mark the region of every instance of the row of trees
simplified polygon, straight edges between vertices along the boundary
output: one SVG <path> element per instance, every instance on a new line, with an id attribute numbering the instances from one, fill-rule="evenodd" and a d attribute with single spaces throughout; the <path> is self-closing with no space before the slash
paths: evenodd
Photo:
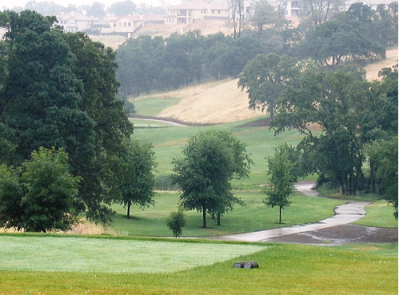
<path id="1" fill-rule="evenodd" d="M 151 190 L 154 180 L 152 169 L 156 166 L 152 146 L 129 140 L 134 130 L 123 107 L 123 101 L 117 99 L 118 83 L 115 73 L 116 66 L 114 51 L 94 41 L 82 33 L 66 34 L 54 25 L 55 17 L 44 17 L 32 11 L 24 11 L 19 14 L 12 12 L 0 13 L 1 26 L 7 28 L 5 40 L 0 43 L 0 164 L 10 177 L 2 183 L 20 183 L 22 188 L 18 194 L 4 194 L 5 187 L 0 187 L 0 220 L 3 225 L 41 231 L 64 222 L 68 225 L 73 218 L 62 219 L 84 212 L 89 219 L 105 223 L 109 221 L 112 213 L 109 205 L 113 202 L 122 202 L 129 207 L 133 202 L 143 206 L 150 200 L 140 198 Z M 63 202 L 62 186 L 57 190 L 58 184 L 69 177 L 67 171 L 76 180 L 66 181 L 64 187 L 70 182 L 70 199 Z M 50 221 L 39 228 L 28 221 L 39 217 Z M 57 164 L 65 170 L 58 181 L 52 179 L 58 175 L 51 172 L 60 169 Z M 37 163 L 37 174 L 33 175 L 29 163 Z M 55 210 L 48 208 L 47 199 L 60 208 Z M 11 218 L 10 212 L 23 210 L 24 214 L 17 214 L 17 218 Z M 63 211 L 66 215 L 62 216 L 55 212 Z M 34 198 L 36 203 L 26 201 Z"/>
<path id="2" fill-rule="evenodd" d="M 380 73 L 381 81 L 366 81 L 361 71 L 340 67 L 334 71 L 318 67 L 313 62 L 301 62 L 285 56 L 281 57 L 274 54 L 258 56 L 247 64 L 237 84 L 248 92 L 251 107 L 267 110 L 271 118 L 271 125 L 277 134 L 292 128 L 297 129 L 305 136 L 297 148 L 303 152 L 302 169 L 304 173 L 319 173 L 319 183 L 328 182 L 339 187 L 342 194 L 354 194 L 360 191 L 380 193 L 397 207 L 397 158 L 398 108 L 398 76 L 397 67 L 383 69 Z M 314 132 L 312 128 L 316 124 L 322 132 Z M 392 171 L 386 177 L 382 176 L 381 171 Z M 389 155 L 381 149 L 391 146 Z"/>
<path id="3" fill-rule="evenodd" d="M 375 59 L 385 58 L 385 48 L 390 45 L 397 44 L 397 2 L 393 3 L 387 8 L 380 6 L 376 12 L 368 6 L 361 3 L 353 4 L 348 11 L 336 14 L 330 19 L 315 26 L 310 26 L 301 25 L 295 28 L 280 15 L 270 4 L 260 2 L 249 27 L 243 28 L 239 38 L 234 36 L 226 36 L 220 33 L 203 37 L 199 31 L 192 31 L 182 35 L 174 34 L 167 38 L 143 36 L 134 39 L 130 39 L 117 50 L 117 62 L 119 66 L 117 73 L 118 79 L 121 83 L 121 94 L 137 96 L 155 89 L 160 90 L 174 89 L 192 83 L 199 83 L 205 79 L 220 79 L 230 77 L 237 77 L 242 71 L 247 62 L 253 59 L 259 54 L 267 54 L 273 52 L 299 59 L 311 59 L 321 65 L 333 68 L 345 63 L 352 62 L 362 63 Z"/>
<path id="4" fill-rule="evenodd" d="M 279 222 L 282 222 L 282 210 L 291 204 L 290 196 L 294 191 L 294 185 L 299 177 L 315 173 L 319 175 L 318 185 L 327 183 L 333 187 L 339 187 L 342 194 L 350 195 L 360 192 L 377 193 L 394 205 L 394 215 L 397 219 L 398 201 L 397 195 L 398 187 L 397 175 L 398 167 L 398 101 L 397 68 L 392 69 L 388 68 L 381 71 L 382 81 L 367 82 L 361 75 L 341 70 L 328 71 L 312 66 L 306 67 L 302 64 L 288 59 L 282 64 L 275 62 L 280 60 L 277 55 L 271 54 L 264 56 L 260 56 L 261 60 L 251 62 L 241 76 L 240 81 L 245 77 L 252 94 L 258 97 L 257 103 L 275 109 L 276 114 L 270 122 L 277 135 L 287 129 L 298 129 L 304 136 L 299 145 L 295 147 L 284 144 L 275 147 L 275 154 L 267 158 L 269 179 L 266 186 L 264 203 L 268 206 L 279 208 Z M 182 191 L 180 198 L 180 206 L 187 210 L 196 210 L 203 213 L 203 228 L 207 227 L 206 214 L 217 215 L 217 225 L 220 225 L 220 216 L 232 210 L 235 204 L 243 205 L 243 201 L 233 196 L 231 184 L 233 178 L 247 177 L 252 163 L 244 145 L 229 133 L 224 131 L 208 130 L 190 138 L 187 145 L 182 149 L 183 157 L 173 160 L 174 167 L 172 178 Z M 181 224 L 184 220 L 180 211 L 171 215 L 168 225 L 177 236 L 181 234 Z M 276 97 L 269 103 L 272 94 Z M 316 124 L 319 131 L 313 132 Z"/>

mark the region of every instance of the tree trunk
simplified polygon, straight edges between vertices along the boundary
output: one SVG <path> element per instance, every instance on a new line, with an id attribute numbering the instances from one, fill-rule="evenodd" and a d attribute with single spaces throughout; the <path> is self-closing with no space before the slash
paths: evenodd
<path id="1" fill-rule="evenodd" d="M 127 205 L 127 218 L 130 219 L 130 214 L 131 202 L 129 201 Z"/>
<path id="2" fill-rule="evenodd" d="M 283 223 L 282 222 L 282 206 L 279 206 L 279 224 Z"/>
<path id="3" fill-rule="evenodd" d="M 220 226 L 221 224 L 221 216 L 220 212 L 217 212 L 217 225 Z"/>
<path id="4" fill-rule="evenodd" d="M 203 214 L 203 228 L 207 228 L 206 221 L 206 207 L 204 203 L 203 206 L 203 210 L 202 208 Z"/>

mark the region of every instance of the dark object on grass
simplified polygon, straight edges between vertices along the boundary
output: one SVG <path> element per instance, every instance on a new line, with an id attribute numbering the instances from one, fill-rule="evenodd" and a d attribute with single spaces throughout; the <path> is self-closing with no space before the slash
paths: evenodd
<path id="1" fill-rule="evenodd" d="M 245 264 L 245 262 L 236 262 L 233 264 L 233 268 L 243 268 Z"/>
<path id="2" fill-rule="evenodd" d="M 251 262 L 247 262 L 244 264 L 244 268 L 247 269 L 255 268 L 259 268 L 259 264 L 255 261 L 249 261 Z"/>

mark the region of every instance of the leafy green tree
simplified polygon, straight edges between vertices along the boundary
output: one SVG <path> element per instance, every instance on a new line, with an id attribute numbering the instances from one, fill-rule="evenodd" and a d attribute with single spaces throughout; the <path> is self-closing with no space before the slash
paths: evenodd
<path id="1" fill-rule="evenodd" d="M 261 1 L 256 2 L 254 6 L 254 14 L 251 18 L 250 20 L 252 24 L 256 27 L 260 35 L 264 29 L 265 25 L 273 24 L 273 25 L 277 23 L 279 19 L 277 11 L 276 12 L 275 7 L 270 4 L 265 0 L 261 0 Z"/>
<path id="2" fill-rule="evenodd" d="M 31 158 L 23 163 L 20 172 L 21 177 L 18 177 L 17 171 L 12 168 L 1 166 L 0 189 L 0 197 L 1 201 L 0 212 L 0 221 L 7 227 L 12 227 L 23 228 L 27 231 L 41 231 L 45 232 L 52 229 L 60 229 L 65 230 L 76 220 L 77 214 L 75 207 L 78 195 L 79 177 L 74 177 L 69 171 L 68 157 L 64 149 L 49 149 L 41 148 L 37 151 L 33 151 Z"/>
<path id="3" fill-rule="evenodd" d="M 21 219 L 23 213 L 20 205 L 22 198 L 23 194 L 22 187 L 19 181 L 19 177 L 20 171 L 12 167 L 8 167 L 2 163 L 0 166 L 0 227 L 13 227 L 22 228 Z"/>
<path id="4" fill-rule="evenodd" d="M 189 139 L 188 144 L 182 149 L 183 157 L 172 161 L 174 165 L 172 178 L 176 184 L 178 184 L 182 192 L 180 196 L 180 202 L 183 207 L 189 210 L 193 210 L 202 211 L 203 219 L 203 228 L 207 228 L 206 219 L 206 213 L 214 211 L 223 214 L 231 210 L 236 203 L 240 203 L 240 200 L 233 195 L 232 191 L 231 180 L 234 178 L 240 178 L 248 176 L 250 164 L 252 163 L 246 150 L 245 145 L 226 131 L 220 131 L 211 129 L 200 133 Z"/>
<path id="5" fill-rule="evenodd" d="M 183 228 L 186 224 L 186 220 L 185 218 L 184 211 L 181 207 L 177 212 L 173 211 L 168 218 L 166 222 L 167 225 L 172 232 L 175 237 L 177 238 L 181 236 Z"/>
<path id="6" fill-rule="evenodd" d="M 123 170 L 120 176 L 122 179 L 121 191 L 122 195 L 121 203 L 127 208 L 127 218 L 130 218 L 130 210 L 132 205 L 137 205 L 141 208 L 147 207 L 154 204 L 153 198 L 155 194 L 153 190 L 154 189 L 155 179 L 153 172 L 156 166 L 155 155 L 152 144 L 146 143 L 140 143 L 137 139 L 133 139 L 130 141 L 126 140 L 124 143 L 124 150 L 121 154 L 120 157 L 123 162 Z"/>
<path id="7" fill-rule="evenodd" d="M 120 91 L 125 95 L 132 95 L 135 97 L 143 93 L 147 93 L 155 87 L 155 82 L 159 78 L 161 66 L 161 54 L 164 47 L 164 41 L 162 37 L 139 36 L 138 38 L 131 38 L 117 49 L 116 61 L 119 66 L 117 70 L 117 77 L 120 83 Z"/>
<path id="8" fill-rule="evenodd" d="M 249 61 L 240 75 L 238 85 L 242 90 L 247 89 L 249 100 L 249 104 L 250 108 L 269 112 L 271 120 L 273 119 L 277 103 L 279 98 L 285 90 L 287 82 L 291 79 L 295 78 L 298 74 L 297 60 L 286 56 L 281 57 L 273 53 L 257 55 L 253 60 Z"/>
<path id="9" fill-rule="evenodd" d="M 282 224 L 282 210 L 291 204 L 289 197 L 295 190 L 294 185 L 298 178 L 299 174 L 299 153 L 295 148 L 286 144 L 282 144 L 274 148 L 275 150 L 274 157 L 267 157 L 268 165 L 268 174 L 270 177 L 267 187 L 265 191 L 268 196 L 264 201 L 265 204 L 274 208 L 275 206 L 279 207 L 279 223 Z"/>
<path id="10" fill-rule="evenodd" d="M 123 101 L 117 98 L 119 84 L 116 78 L 115 70 L 117 66 L 115 62 L 115 53 L 109 48 L 98 42 L 94 42 L 86 35 L 82 33 L 64 34 L 65 39 L 77 60 L 76 75 L 83 85 L 83 93 L 78 107 L 87 114 L 94 123 L 91 133 L 94 139 L 91 146 L 80 146 L 81 150 L 73 160 L 74 172 L 84 179 L 80 187 L 80 194 L 83 201 L 82 210 L 86 210 L 87 218 L 105 223 L 109 222 L 112 211 L 109 206 L 114 201 L 120 199 L 120 172 L 121 168 L 119 155 L 123 149 L 123 141 L 133 133 L 133 126 L 128 119 L 128 115 L 123 108 Z"/>
<path id="11" fill-rule="evenodd" d="M 339 186 L 342 194 L 353 194 L 357 191 L 364 188 L 364 174 L 362 168 L 364 161 L 363 146 L 366 142 L 360 136 L 365 130 L 364 119 L 377 113 L 374 108 L 366 106 L 366 99 L 370 94 L 370 84 L 357 76 L 343 71 L 334 72 L 309 72 L 300 77 L 293 86 L 288 88 L 281 102 L 277 115 L 271 123 L 277 133 L 286 129 L 297 128 L 305 137 L 298 146 L 308 154 L 313 155 L 312 168 L 307 170 L 316 173 L 323 177 L 327 177 L 332 183 Z M 320 126 L 321 132 L 316 135 L 310 127 L 313 123 Z M 377 101 L 369 106 L 378 106 L 378 101 L 383 102 L 378 96 L 371 96 Z M 375 130 L 377 126 L 371 127 L 366 128 Z M 371 133 L 367 133 L 368 138 L 371 138 Z"/>
<path id="12" fill-rule="evenodd" d="M 379 59 L 385 57 L 385 50 L 383 46 L 369 38 L 363 29 L 357 25 L 355 21 L 333 19 L 322 24 L 309 31 L 306 35 L 299 48 L 300 55 L 304 58 L 311 58 L 326 66 L 336 66 L 347 60 Z"/>
<path id="13" fill-rule="evenodd" d="M 68 154 L 73 174 L 84 179 L 79 188 L 80 201 L 77 205 L 78 210 L 86 212 L 88 218 L 105 223 L 109 221 L 112 211 L 108 205 L 120 198 L 120 181 L 117 174 L 121 167 L 118 153 L 122 150 L 122 141 L 133 133 L 133 128 L 123 107 L 123 101 L 116 98 L 119 85 L 115 73 L 116 66 L 114 52 L 100 43 L 91 41 L 89 37 L 81 33 L 65 34 L 58 28 L 52 26 L 55 21 L 54 17 L 44 17 L 32 11 L 24 11 L 19 14 L 7 11 L 8 17 L 6 39 L 8 53 L 7 62 L 7 77 L 1 90 L 0 111 L 0 120 L 14 133 L 16 153 L 24 159 L 29 158 L 30 153 L 40 147 L 59 148 L 63 147 Z"/>
<path id="14" fill-rule="evenodd" d="M 79 177 L 74 177 L 69 171 L 68 157 L 63 148 L 58 150 L 41 148 L 37 151 L 33 151 L 30 161 L 23 162 L 20 181 L 23 189 L 23 197 L 20 205 L 22 209 L 22 220 L 21 225 L 27 231 L 46 231 L 52 229 L 60 229 L 65 230 L 74 222 L 77 215 L 74 206 L 78 196 Z"/>
<path id="15" fill-rule="evenodd" d="M 394 206 L 394 215 L 397 220 L 398 216 L 398 137 L 396 136 L 389 140 L 374 141 L 366 147 L 366 154 L 368 155 L 370 163 L 373 165 L 374 178 L 376 181 L 378 189 L 377 188 L 378 193 Z"/>
<path id="16" fill-rule="evenodd" d="M 17 147 L 17 142 L 15 138 L 15 131 L 12 129 L 7 125 L 0 122 L 0 136 L 1 134 L 0 141 L 0 164 L 11 165 L 18 165 L 21 159 L 20 158 L 16 151 Z"/>

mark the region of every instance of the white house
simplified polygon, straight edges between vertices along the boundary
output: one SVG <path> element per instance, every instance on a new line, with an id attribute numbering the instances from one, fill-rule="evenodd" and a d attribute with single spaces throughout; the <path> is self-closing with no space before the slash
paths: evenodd
<path id="1" fill-rule="evenodd" d="M 57 16 L 58 21 L 57 25 L 62 26 L 64 30 L 64 32 L 72 32 L 83 31 L 92 28 L 94 24 L 98 23 L 98 19 L 93 17 L 90 17 L 83 15 L 75 13 L 70 13 L 66 14 L 62 14 Z"/>
<path id="2" fill-rule="evenodd" d="M 164 24 L 187 24 L 197 22 L 202 20 L 211 19 L 229 19 L 230 13 L 230 9 L 225 5 L 216 4 L 203 1 L 188 1 L 180 4 L 181 5 L 172 6 L 168 8 L 168 16 L 165 17 Z"/>

